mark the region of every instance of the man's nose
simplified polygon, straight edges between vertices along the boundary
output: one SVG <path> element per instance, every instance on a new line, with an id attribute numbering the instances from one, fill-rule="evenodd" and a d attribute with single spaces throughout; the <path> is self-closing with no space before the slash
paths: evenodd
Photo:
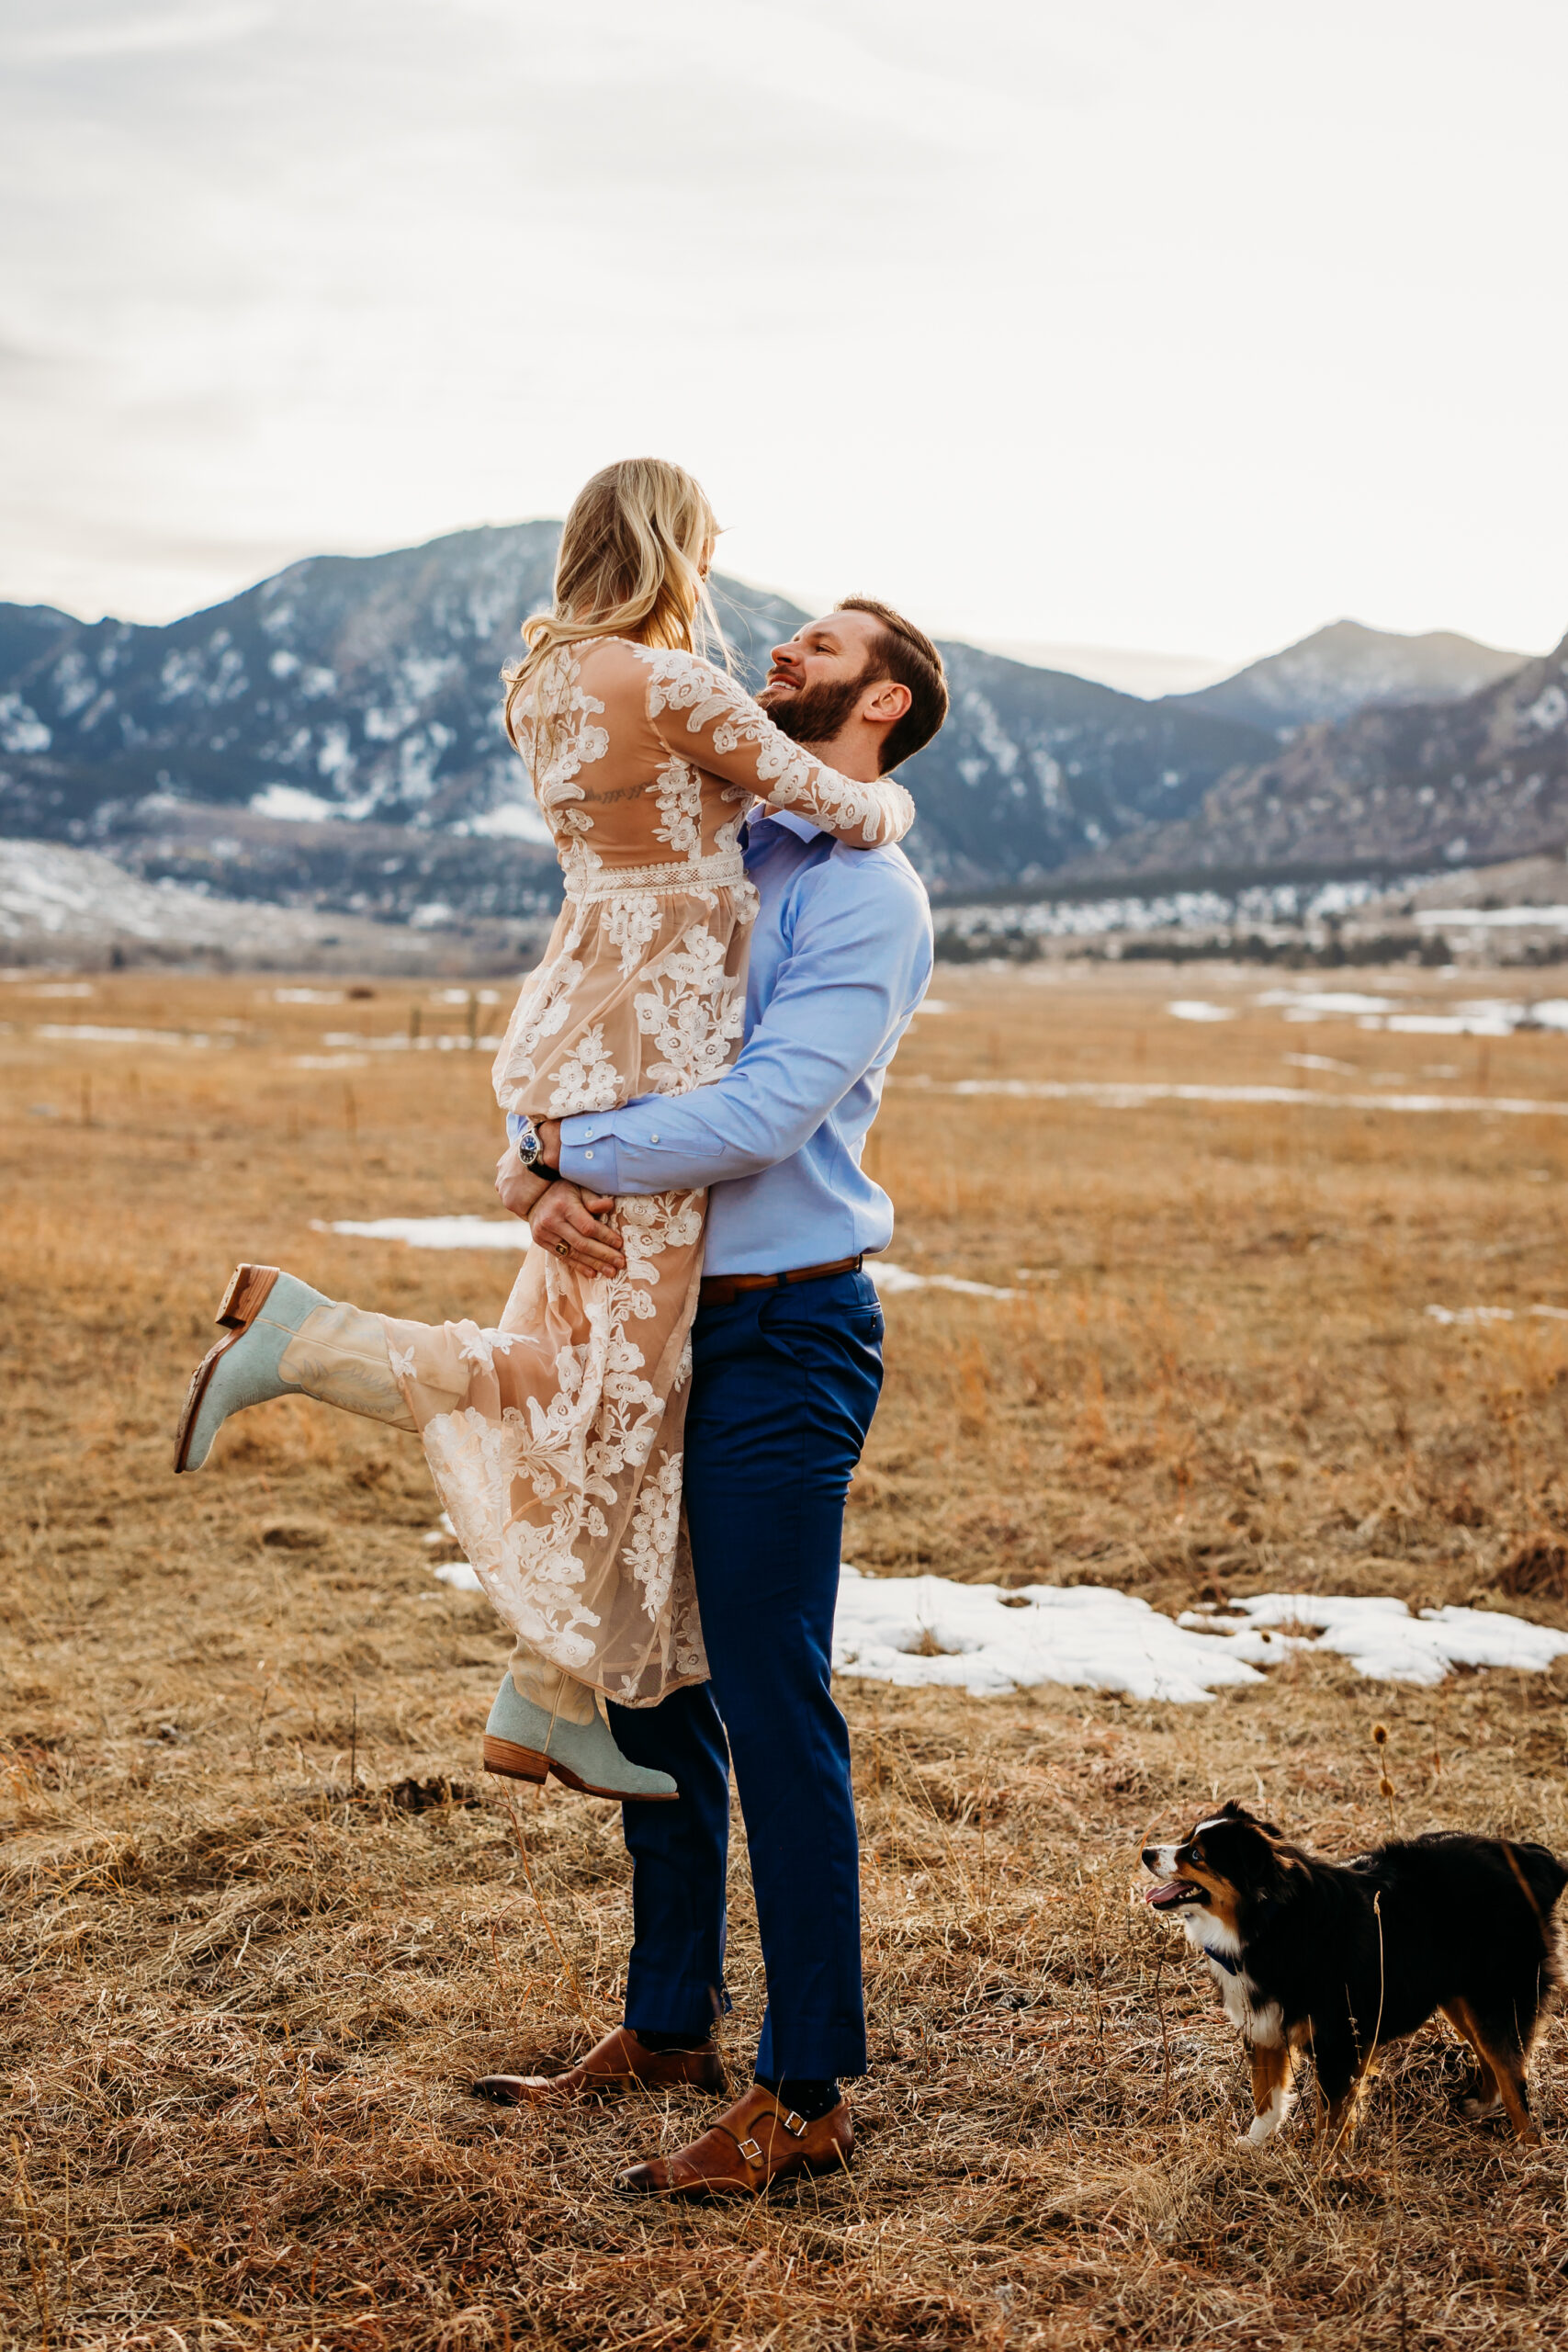
<path id="1" fill-rule="evenodd" d="M 798 650 L 790 641 L 774 645 L 771 650 L 771 660 L 773 665 L 783 668 L 792 668 L 798 663 Z"/>

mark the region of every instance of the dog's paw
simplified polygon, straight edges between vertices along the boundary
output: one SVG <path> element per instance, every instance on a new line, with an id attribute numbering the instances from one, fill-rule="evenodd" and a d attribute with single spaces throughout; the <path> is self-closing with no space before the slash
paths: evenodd
<path id="1" fill-rule="evenodd" d="M 1256 2148 L 1264 2145 L 1275 2136 L 1280 2128 L 1280 2120 L 1269 2113 L 1256 2118 L 1247 2132 L 1240 2137 L 1238 2144 Z"/>

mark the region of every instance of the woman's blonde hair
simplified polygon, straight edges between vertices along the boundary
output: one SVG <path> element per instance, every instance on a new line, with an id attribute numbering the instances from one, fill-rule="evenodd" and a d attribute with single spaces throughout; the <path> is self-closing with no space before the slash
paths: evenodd
<path id="1" fill-rule="evenodd" d="M 563 526 L 555 575 L 553 609 L 530 615 L 521 628 L 527 652 L 506 674 L 505 720 L 508 736 L 522 750 L 515 717 L 547 661 L 561 647 L 591 639 L 621 637 L 656 647 L 728 655 L 705 581 L 718 530 L 709 500 L 694 479 L 680 467 L 656 458 L 618 460 L 593 476 L 575 498 Z M 548 748 L 539 744 L 535 727 L 534 757 Z"/>

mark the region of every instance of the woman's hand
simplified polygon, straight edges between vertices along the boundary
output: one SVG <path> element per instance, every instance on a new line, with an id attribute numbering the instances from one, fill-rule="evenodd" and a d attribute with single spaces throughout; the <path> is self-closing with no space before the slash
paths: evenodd
<path id="1" fill-rule="evenodd" d="M 504 1207 L 515 1216 L 526 1220 L 543 1193 L 551 1189 L 549 1180 L 532 1173 L 525 1168 L 513 1146 L 509 1142 L 498 1160 L 494 1188 Z"/>
<path id="2" fill-rule="evenodd" d="M 613 1197 L 581 1193 L 565 1180 L 547 1185 L 547 1197 L 539 1202 L 528 1218 L 534 1244 L 549 1249 L 578 1272 L 587 1274 L 613 1274 L 625 1271 L 626 1254 L 614 1227 L 604 1220 L 614 1206 Z"/>

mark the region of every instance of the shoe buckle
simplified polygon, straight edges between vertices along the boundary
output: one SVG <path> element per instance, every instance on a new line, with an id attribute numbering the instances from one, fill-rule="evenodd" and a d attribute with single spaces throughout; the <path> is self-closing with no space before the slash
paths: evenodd
<path id="1" fill-rule="evenodd" d="M 794 2110 L 781 2118 L 784 2128 L 795 2137 L 803 2137 L 807 2128 L 806 2121 Z"/>
<path id="2" fill-rule="evenodd" d="M 739 2143 L 739 2152 L 748 2162 L 753 2163 L 760 2162 L 761 2158 L 761 2151 L 758 2143 L 750 2137 Z"/>

